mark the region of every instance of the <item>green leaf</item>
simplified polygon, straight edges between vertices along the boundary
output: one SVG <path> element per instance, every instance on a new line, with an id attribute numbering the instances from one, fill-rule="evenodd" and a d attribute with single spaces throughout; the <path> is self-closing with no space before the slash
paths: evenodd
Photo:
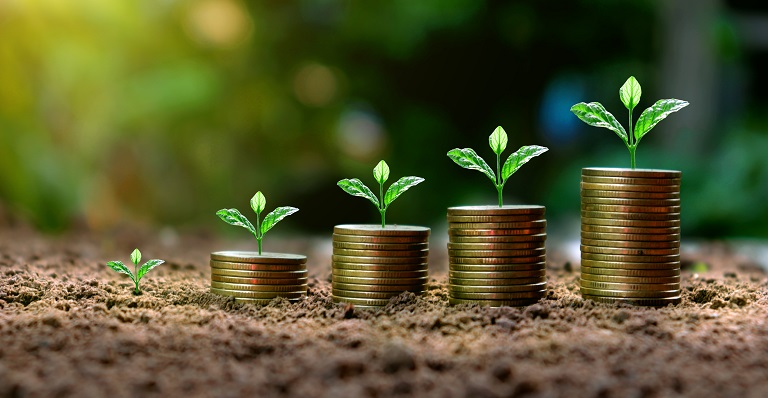
<path id="1" fill-rule="evenodd" d="M 499 156 L 505 149 L 507 145 L 508 141 L 508 137 L 504 129 L 499 125 L 489 137 L 489 144 L 493 151 Z"/>
<path id="2" fill-rule="evenodd" d="M 259 191 L 250 199 L 250 204 L 253 211 L 259 214 L 265 209 L 266 203 L 266 199 L 264 195 Z"/>
<path id="3" fill-rule="evenodd" d="M 141 253 L 137 248 L 131 253 L 130 257 L 131 261 L 136 265 L 141 261 Z"/>
<path id="4" fill-rule="evenodd" d="M 355 179 L 343 179 L 336 184 L 346 192 L 352 195 L 366 198 L 372 202 L 378 209 L 379 205 L 379 200 L 367 186 L 358 179 L 354 178 Z"/>
<path id="5" fill-rule="evenodd" d="M 157 266 L 164 263 L 164 260 L 154 259 L 147 261 L 144 265 L 142 265 L 138 272 L 137 280 L 139 280 L 140 281 L 143 276 L 151 270 Z"/>
<path id="6" fill-rule="evenodd" d="M 388 179 L 390 172 L 389 166 L 387 164 L 384 160 L 381 160 L 373 170 L 373 174 L 375 179 L 378 183 L 382 184 Z"/>
<path id="7" fill-rule="evenodd" d="M 294 207 L 287 206 L 285 207 L 279 207 L 274 210 L 265 216 L 260 228 L 262 236 L 267 232 L 275 225 L 286 217 L 299 211 L 299 209 Z"/>
<path id="8" fill-rule="evenodd" d="M 620 99 L 627 109 L 632 110 L 638 104 L 641 97 L 642 92 L 641 87 L 639 83 L 634 76 L 630 76 L 620 89 Z"/>
<path id="9" fill-rule="evenodd" d="M 231 225 L 240 226 L 245 228 L 251 232 L 256 237 L 256 231 L 251 222 L 236 209 L 232 208 L 233 209 L 221 209 L 216 213 L 222 220 Z"/>
<path id="10" fill-rule="evenodd" d="M 666 118 L 670 113 L 676 112 L 690 104 L 686 101 L 675 99 L 663 99 L 658 101 L 652 106 L 642 112 L 635 125 L 635 137 L 638 141 L 662 120 Z"/>
<path id="11" fill-rule="evenodd" d="M 602 104 L 597 102 L 587 103 L 582 102 L 573 106 L 570 110 L 580 119 L 591 126 L 607 128 L 613 131 L 628 145 L 628 137 L 625 130 L 612 114 L 606 111 Z"/>
<path id="12" fill-rule="evenodd" d="M 112 269 L 120 273 L 123 273 L 127 275 L 133 280 L 135 281 L 134 277 L 132 273 L 128 267 L 124 265 L 121 261 L 109 261 L 106 265 Z"/>
<path id="13" fill-rule="evenodd" d="M 496 177 L 493 171 L 483 159 L 479 157 L 473 149 L 467 148 L 460 149 L 456 148 L 448 152 L 447 156 L 453 160 L 457 164 L 464 168 L 481 171 L 496 185 Z"/>
<path id="14" fill-rule="evenodd" d="M 412 176 L 407 176 L 401 178 L 391 185 L 387 190 L 384 196 L 384 202 L 386 207 L 396 199 L 403 193 L 412 187 L 424 181 L 424 178 Z"/>
<path id="15" fill-rule="evenodd" d="M 542 146 L 533 145 L 529 146 L 524 146 L 509 156 L 502 168 L 502 181 L 504 182 L 521 167 L 533 158 L 542 154 L 548 150 L 548 148 Z"/>

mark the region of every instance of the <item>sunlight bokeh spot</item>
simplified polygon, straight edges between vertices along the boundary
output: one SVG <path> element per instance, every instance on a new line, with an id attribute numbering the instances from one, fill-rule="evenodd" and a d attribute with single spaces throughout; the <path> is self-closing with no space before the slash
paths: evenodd
<path id="1" fill-rule="evenodd" d="M 193 37 L 207 44 L 222 47 L 231 47 L 243 42 L 251 35 L 253 28 L 253 21 L 240 2 L 233 0 L 200 0 L 191 7 L 188 19 L 188 30 Z"/>

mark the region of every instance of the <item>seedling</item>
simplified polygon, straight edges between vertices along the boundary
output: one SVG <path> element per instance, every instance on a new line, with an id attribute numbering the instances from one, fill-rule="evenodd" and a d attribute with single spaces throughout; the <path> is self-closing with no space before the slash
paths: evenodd
<path id="1" fill-rule="evenodd" d="M 385 227 L 386 211 L 391 203 L 403 193 L 412 187 L 424 181 L 422 177 L 409 176 L 403 177 L 390 185 L 385 194 L 383 184 L 389 177 L 390 171 L 389 167 L 385 161 L 381 160 L 373 170 L 373 175 L 375 179 L 379 184 L 379 197 L 377 198 L 373 192 L 358 178 L 341 180 L 336 184 L 346 192 L 354 196 L 363 197 L 371 201 L 377 208 L 381 215 L 381 223 L 383 229 Z"/>
<path id="2" fill-rule="evenodd" d="M 111 261 L 107 262 L 107 266 L 116 271 L 128 275 L 135 284 L 135 292 L 136 294 L 140 293 L 139 283 L 143 276 L 147 274 L 151 270 L 157 266 L 164 263 L 164 260 L 155 259 L 147 261 L 138 269 L 138 265 L 141 260 L 141 252 L 137 249 L 135 249 L 130 256 L 131 261 L 134 265 L 134 271 L 132 271 L 120 261 Z"/>
<path id="3" fill-rule="evenodd" d="M 299 209 L 294 207 L 286 206 L 277 208 L 265 216 L 262 223 L 260 220 L 260 214 L 264 211 L 266 203 L 265 196 L 259 191 L 250 199 L 250 206 L 256 214 L 256 227 L 244 216 L 235 208 L 219 210 L 216 214 L 224 221 L 229 224 L 243 227 L 250 231 L 258 241 L 258 254 L 262 255 L 262 240 L 265 234 L 279 222 L 289 215 L 296 213 Z"/>
<path id="4" fill-rule="evenodd" d="M 604 108 L 602 104 L 596 102 L 586 103 L 582 102 L 575 105 L 570 109 L 577 117 L 589 125 L 606 128 L 612 130 L 622 139 L 630 153 L 631 163 L 631 168 L 635 170 L 636 164 L 635 154 L 638 143 L 653 127 L 670 114 L 679 110 L 690 104 L 686 101 L 675 99 L 665 99 L 659 100 L 652 106 L 643 111 L 638 119 L 633 132 L 632 117 L 633 110 L 639 102 L 642 93 L 640 85 L 634 76 L 630 76 L 622 86 L 619 91 L 621 101 L 629 111 L 629 135 L 615 117 Z"/>
<path id="5" fill-rule="evenodd" d="M 448 157 L 463 168 L 481 171 L 492 181 L 497 190 L 498 194 L 499 207 L 503 206 L 502 190 L 508 179 L 512 175 L 522 166 L 533 158 L 542 154 L 549 149 L 538 145 L 524 146 L 509 156 L 501 167 L 501 154 L 506 148 L 508 142 L 508 138 L 506 133 L 502 127 L 498 126 L 489 137 L 489 144 L 491 148 L 496 155 L 496 174 L 490 167 L 473 149 L 469 148 L 460 149 L 456 148 L 447 153 Z"/>

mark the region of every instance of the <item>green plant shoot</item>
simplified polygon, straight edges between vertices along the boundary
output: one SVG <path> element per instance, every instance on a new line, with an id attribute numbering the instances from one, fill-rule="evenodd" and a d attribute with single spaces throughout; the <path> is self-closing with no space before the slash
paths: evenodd
<path id="1" fill-rule="evenodd" d="M 266 206 L 266 197 L 259 191 L 250 199 L 250 206 L 256 214 L 256 226 L 254 227 L 252 223 L 235 208 L 218 210 L 216 214 L 225 222 L 231 225 L 240 226 L 245 228 L 251 232 L 257 240 L 258 244 L 258 254 L 262 255 L 262 242 L 264 235 L 278 223 L 286 217 L 300 210 L 297 208 L 288 206 L 276 208 L 265 216 L 260 222 L 260 215 L 264 210 Z"/>
<path id="2" fill-rule="evenodd" d="M 336 184 L 351 195 L 365 198 L 372 202 L 377 208 L 381 216 L 381 224 L 383 229 L 386 224 L 386 211 L 391 203 L 403 193 L 412 187 L 424 181 L 422 177 L 409 176 L 403 177 L 398 180 L 389 186 L 385 193 L 384 188 L 384 184 L 389 177 L 390 173 L 389 165 L 382 159 L 375 167 L 372 174 L 379 185 L 379 198 L 363 183 L 358 178 L 341 180 Z"/>
<path id="3" fill-rule="evenodd" d="M 641 139 L 657 124 L 671 114 L 689 105 L 686 101 L 675 99 L 665 99 L 659 100 L 653 105 L 642 112 L 633 128 L 633 110 L 638 105 L 642 92 L 640 85 L 634 76 L 630 76 L 619 90 L 620 98 L 628 111 L 629 119 L 629 135 L 615 117 L 604 108 L 602 104 L 596 102 L 586 103 L 582 102 L 575 105 L 570 109 L 579 119 L 591 126 L 606 128 L 615 132 L 622 140 L 630 153 L 630 161 L 632 170 L 636 167 L 636 152 L 637 146 Z"/>
<path id="4" fill-rule="evenodd" d="M 489 144 L 491 148 L 496 155 L 496 171 L 495 173 L 485 161 L 471 148 L 455 148 L 447 153 L 448 157 L 463 168 L 481 171 L 492 181 L 497 190 L 498 195 L 499 207 L 503 207 L 503 199 L 502 194 L 503 188 L 510 176 L 531 159 L 542 154 L 549 149 L 538 145 L 524 146 L 509 156 L 502 166 L 501 163 L 501 154 L 506 148 L 508 142 L 508 138 L 506 133 L 502 127 L 498 126 L 489 137 Z"/>
<path id="5" fill-rule="evenodd" d="M 111 261 L 107 262 L 107 266 L 116 271 L 128 275 L 134 283 L 135 287 L 135 293 L 140 293 L 139 285 L 140 281 L 144 275 L 157 266 L 164 263 L 164 260 L 154 259 L 148 261 L 139 268 L 138 265 L 141 260 L 141 252 L 137 249 L 135 249 L 130 256 L 130 260 L 134 265 L 134 270 L 133 272 L 120 261 Z"/>

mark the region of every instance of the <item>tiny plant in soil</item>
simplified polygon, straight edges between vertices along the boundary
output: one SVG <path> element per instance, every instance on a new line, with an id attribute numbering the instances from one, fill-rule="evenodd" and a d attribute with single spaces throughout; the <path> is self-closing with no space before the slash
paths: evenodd
<path id="1" fill-rule="evenodd" d="M 139 284 L 142 277 L 155 267 L 164 263 L 164 260 L 154 259 L 148 261 L 139 268 L 139 264 L 141 260 L 141 252 L 137 249 L 135 249 L 130 256 L 131 261 L 134 265 L 134 271 L 132 271 L 120 261 L 111 261 L 107 262 L 107 266 L 116 271 L 128 275 L 134 283 L 135 287 L 135 292 L 136 294 L 140 293 Z"/>
<path id="2" fill-rule="evenodd" d="M 628 110 L 629 118 L 629 135 L 613 115 L 606 110 L 603 105 L 597 102 L 586 103 L 582 102 L 575 105 L 570 109 L 577 117 L 589 125 L 606 128 L 613 131 L 622 139 L 630 154 L 630 161 L 632 170 L 636 167 L 636 159 L 635 155 L 637 146 L 641 139 L 657 124 L 671 114 L 689 105 L 686 101 L 675 99 L 665 99 L 659 100 L 653 105 L 642 112 L 635 125 L 633 131 L 632 116 L 633 110 L 639 102 L 642 91 L 640 85 L 634 76 L 630 76 L 619 90 L 620 98 L 622 102 Z"/>
<path id="3" fill-rule="evenodd" d="M 503 199 L 502 194 L 503 188 L 510 176 L 531 159 L 542 154 L 549 149 L 538 145 L 524 146 L 520 148 L 509 156 L 502 166 L 501 163 L 501 154 L 506 148 L 508 141 L 508 137 L 503 128 L 499 125 L 489 137 L 489 144 L 491 148 L 496 155 L 496 171 L 495 173 L 485 161 L 471 148 L 456 148 L 448 152 L 448 157 L 452 159 L 455 163 L 464 168 L 483 172 L 492 182 L 496 188 L 498 193 L 499 208 L 503 206 Z"/>
<path id="4" fill-rule="evenodd" d="M 265 196 L 259 191 L 250 199 L 250 206 L 256 214 L 256 227 L 235 208 L 227 209 L 221 209 L 216 213 L 222 220 L 231 225 L 240 226 L 245 228 L 251 232 L 257 240 L 258 244 L 258 254 L 262 255 L 262 241 L 265 234 L 279 222 L 289 215 L 296 213 L 300 209 L 288 206 L 283 207 L 279 207 L 266 215 L 260 223 L 260 214 L 264 211 L 266 204 Z"/>
<path id="5" fill-rule="evenodd" d="M 390 171 L 389 167 L 385 161 L 381 160 L 373 170 L 373 175 L 379 186 L 379 198 L 358 178 L 341 180 L 336 184 L 351 195 L 365 198 L 372 202 L 377 208 L 381 216 L 381 225 L 384 229 L 386 220 L 386 211 L 391 203 L 403 193 L 412 187 L 424 181 L 424 178 L 413 176 L 407 176 L 401 178 L 389 186 L 385 194 L 384 187 L 384 183 L 389 177 Z"/>

